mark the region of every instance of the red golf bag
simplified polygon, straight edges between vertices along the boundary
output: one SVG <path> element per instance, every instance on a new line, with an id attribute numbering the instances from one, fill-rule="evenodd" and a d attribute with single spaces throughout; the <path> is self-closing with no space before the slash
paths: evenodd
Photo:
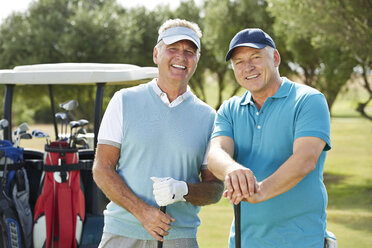
<path id="1" fill-rule="evenodd" d="M 44 163 L 44 170 L 40 185 L 41 191 L 35 205 L 34 216 L 33 239 L 33 244 L 35 248 L 43 247 L 48 248 L 53 247 L 70 248 L 74 248 L 78 246 L 80 242 L 85 214 L 85 201 L 80 180 L 80 171 L 78 154 L 78 150 L 73 148 L 68 147 L 67 141 L 57 141 L 45 146 Z"/>

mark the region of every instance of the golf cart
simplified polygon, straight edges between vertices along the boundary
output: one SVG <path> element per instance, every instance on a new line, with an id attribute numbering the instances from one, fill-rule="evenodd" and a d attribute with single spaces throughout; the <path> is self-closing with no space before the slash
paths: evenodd
<path id="1" fill-rule="evenodd" d="M 96 95 L 94 107 L 94 128 L 93 136 L 94 138 L 93 147 L 78 151 L 79 160 L 87 169 L 80 171 L 81 181 L 84 187 L 85 207 L 86 217 L 80 244 L 80 247 L 97 247 L 102 233 L 103 219 L 102 213 L 108 201 L 104 195 L 98 188 L 93 180 L 91 170 L 94 157 L 94 150 L 97 144 L 97 136 L 102 116 L 102 108 L 104 87 L 107 85 L 133 85 L 146 82 L 157 76 L 157 68 L 153 67 L 140 67 L 135 65 L 125 64 L 72 63 L 62 63 L 58 64 L 45 64 L 18 66 L 10 70 L 0 70 L 0 84 L 5 85 L 4 108 L 4 114 L 3 118 L 7 120 L 7 125 L 3 131 L 4 140 L 12 141 L 12 104 L 14 88 L 23 85 L 47 85 L 49 90 L 51 113 L 50 119 L 54 124 L 55 137 L 59 137 L 56 117 L 56 111 L 53 92 L 53 85 L 88 85 L 96 88 Z M 44 152 L 25 148 L 23 151 L 23 156 L 29 180 L 30 188 L 30 207 L 33 212 L 37 198 L 40 191 L 39 186 L 44 164 Z"/>

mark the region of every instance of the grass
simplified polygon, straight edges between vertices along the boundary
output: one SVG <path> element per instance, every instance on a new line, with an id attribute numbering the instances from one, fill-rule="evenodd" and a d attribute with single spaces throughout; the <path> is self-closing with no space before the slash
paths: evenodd
<path id="1" fill-rule="evenodd" d="M 329 195 L 328 218 L 328 226 L 337 236 L 339 240 L 339 247 L 372 247 L 372 156 L 371 152 L 372 128 L 372 122 L 358 117 L 350 118 L 338 118 L 336 117 L 332 119 L 332 135 L 333 147 L 328 156 L 325 169 L 325 181 Z M 358 246 L 354 245 L 357 240 Z"/>

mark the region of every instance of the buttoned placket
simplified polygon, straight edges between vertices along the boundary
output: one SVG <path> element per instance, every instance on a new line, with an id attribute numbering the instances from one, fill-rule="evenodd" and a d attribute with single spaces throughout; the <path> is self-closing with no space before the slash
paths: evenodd
<path id="1" fill-rule="evenodd" d="M 259 111 L 256 106 L 252 101 L 250 104 L 251 117 L 252 116 L 254 120 L 253 137 L 253 146 L 259 146 L 261 138 L 261 136 L 262 130 L 261 132 L 262 126 L 262 109 Z"/>

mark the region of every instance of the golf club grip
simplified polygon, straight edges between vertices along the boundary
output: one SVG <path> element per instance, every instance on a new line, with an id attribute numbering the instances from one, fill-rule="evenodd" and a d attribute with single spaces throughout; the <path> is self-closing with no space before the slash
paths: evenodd
<path id="1" fill-rule="evenodd" d="M 163 242 L 162 241 L 158 241 L 158 243 L 157 248 L 162 248 L 163 246 Z M 160 209 L 164 214 L 166 211 L 166 206 L 161 206 Z"/>
<path id="2" fill-rule="evenodd" d="M 239 205 L 234 205 L 235 225 L 235 248 L 241 248 L 241 203 L 237 204 Z"/>

